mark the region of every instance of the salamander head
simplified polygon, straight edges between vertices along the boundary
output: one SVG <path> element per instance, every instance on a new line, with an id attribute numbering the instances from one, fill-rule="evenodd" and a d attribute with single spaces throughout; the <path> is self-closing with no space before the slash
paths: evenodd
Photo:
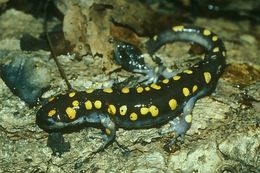
<path id="1" fill-rule="evenodd" d="M 74 104 L 79 104 L 78 102 L 73 104 L 75 105 L 74 106 L 72 105 L 71 100 L 68 99 L 66 95 L 61 95 L 49 100 L 49 102 L 41 107 L 38 111 L 36 117 L 36 124 L 41 128 L 46 131 L 55 131 L 71 126 L 77 122 L 76 113 L 76 112 L 79 107 L 79 106 Z M 71 105 L 71 106 L 67 106 L 67 105 Z"/>
<path id="2" fill-rule="evenodd" d="M 42 129 L 48 132 L 60 131 L 64 129 L 67 129 L 71 127 L 75 127 L 86 123 L 99 123 L 100 121 L 98 114 L 98 112 L 94 110 L 90 110 L 88 111 L 85 109 L 81 109 L 81 105 L 87 106 L 87 109 L 89 105 L 82 104 L 84 103 L 88 103 L 89 101 L 84 100 L 84 102 L 80 102 L 80 97 L 75 97 L 78 95 L 74 92 L 71 92 L 64 95 L 64 94 L 59 95 L 54 98 L 51 99 L 44 105 L 38 110 L 36 117 L 36 124 Z M 82 94 L 77 94 L 80 95 Z"/>
<path id="3" fill-rule="evenodd" d="M 63 117 L 59 112 L 59 110 L 55 108 L 51 108 L 53 107 L 48 103 L 47 104 L 40 108 L 37 113 L 36 116 L 36 124 L 41 128 L 46 131 L 53 131 L 61 129 L 65 127 L 65 123 L 62 121 L 61 117 Z"/>

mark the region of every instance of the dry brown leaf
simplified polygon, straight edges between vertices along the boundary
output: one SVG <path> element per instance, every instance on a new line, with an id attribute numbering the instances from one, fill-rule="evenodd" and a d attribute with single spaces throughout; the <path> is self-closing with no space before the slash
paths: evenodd
<path id="1" fill-rule="evenodd" d="M 81 10 L 79 6 L 74 5 L 68 10 L 64 18 L 63 27 L 63 29 L 65 40 L 69 41 L 71 46 L 73 47 L 73 52 L 77 54 L 80 57 L 87 54 L 89 52 L 89 48 L 86 39 L 87 27 L 87 23 L 85 18 L 83 14 L 82 15 Z"/>
<path id="2" fill-rule="evenodd" d="M 131 39 L 129 38 L 126 40 L 122 39 L 120 40 L 126 41 L 130 41 L 132 44 L 139 45 L 140 41 L 137 36 L 133 31 L 129 32 L 129 28 L 137 28 L 133 30 L 140 32 L 144 31 L 141 29 L 145 22 L 144 18 L 149 18 L 149 22 L 151 17 L 149 12 L 140 3 L 136 1 L 130 2 L 122 0 L 116 0 L 112 3 L 111 1 L 97 1 L 91 5 L 83 7 L 75 5 L 70 7 L 67 11 L 64 20 L 64 25 L 63 29 L 65 34 L 65 39 L 69 41 L 74 47 L 73 52 L 80 56 L 86 55 L 89 51 L 93 56 L 97 55 L 103 57 L 102 62 L 102 68 L 106 71 L 112 71 L 119 67 L 112 60 L 113 45 L 111 42 L 115 35 L 119 35 L 126 32 L 130 33 Z M 126 22 L 120 27 L 113 24 L 112 19 L 116 19 L 116 22 Z M 124 25 L 127 25 L 124 30 Z"/>

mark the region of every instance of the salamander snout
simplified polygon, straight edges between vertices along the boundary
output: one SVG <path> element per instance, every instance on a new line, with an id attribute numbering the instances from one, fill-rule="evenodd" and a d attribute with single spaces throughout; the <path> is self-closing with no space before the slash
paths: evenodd
<path id="1" fill-rule="evenodd" d="M 54 117 L 48 115 L 51 115 L 49 111 L 49 114 L 48 112 L 46 113 L 44 105 L 38 112 L 37 112 L 36 117 L 36 124 L 42 129 L 46 131 L 51 130 L 51 128 L 55 123 L 56 122 Z M 55 113 L 53 112 L 55 111 L 51 112 L 51 113 Z"/>

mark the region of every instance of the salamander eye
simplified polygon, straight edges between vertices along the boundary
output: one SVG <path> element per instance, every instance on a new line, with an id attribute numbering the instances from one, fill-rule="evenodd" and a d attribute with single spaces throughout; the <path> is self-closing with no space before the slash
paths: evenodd
<path id="1" fill-rule="evenodd" d="M 52 118 L 49 118 L 45 119 L 45 120 L 44 124 L 48 126 L 53 126 L 51 125 L 55 124 L 55 120 Z"/>
<path id="2" fill-rule="evenodd" d="M 47 111 L 46 111 L 45 107 L 43 107 L 37 112 L 36 119 L 36 123 L 40 128 L 47 129 L 52 125 L 55 124 L 55 118 L 57 114 L 56 110 L 54 109 Z"/>

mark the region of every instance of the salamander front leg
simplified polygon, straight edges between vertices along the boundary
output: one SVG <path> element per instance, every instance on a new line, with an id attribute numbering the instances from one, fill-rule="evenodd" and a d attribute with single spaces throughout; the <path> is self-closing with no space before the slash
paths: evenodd
<path id="1" fill-rule="evenodd" d="M 170 127 L 166 129 L 163 129 L 159 132 L 161 135 L 173 132 L 175 133 L 175 138 L 174 138 L 168 142 L 165 146 L 166 148 L 170 148 L 171 146 L 175 144 L 178 137 L 182 137 L 183 138 L 188 130 L 190 129 L 192 121 L 192 111 L 195 103 L 197 99 L 197 97 L 193 97 L 187 102 L 183 109 L 183 113 L 180 117 L 176 117 L 176 118 L 169 122 L 170 123 Z"/>

